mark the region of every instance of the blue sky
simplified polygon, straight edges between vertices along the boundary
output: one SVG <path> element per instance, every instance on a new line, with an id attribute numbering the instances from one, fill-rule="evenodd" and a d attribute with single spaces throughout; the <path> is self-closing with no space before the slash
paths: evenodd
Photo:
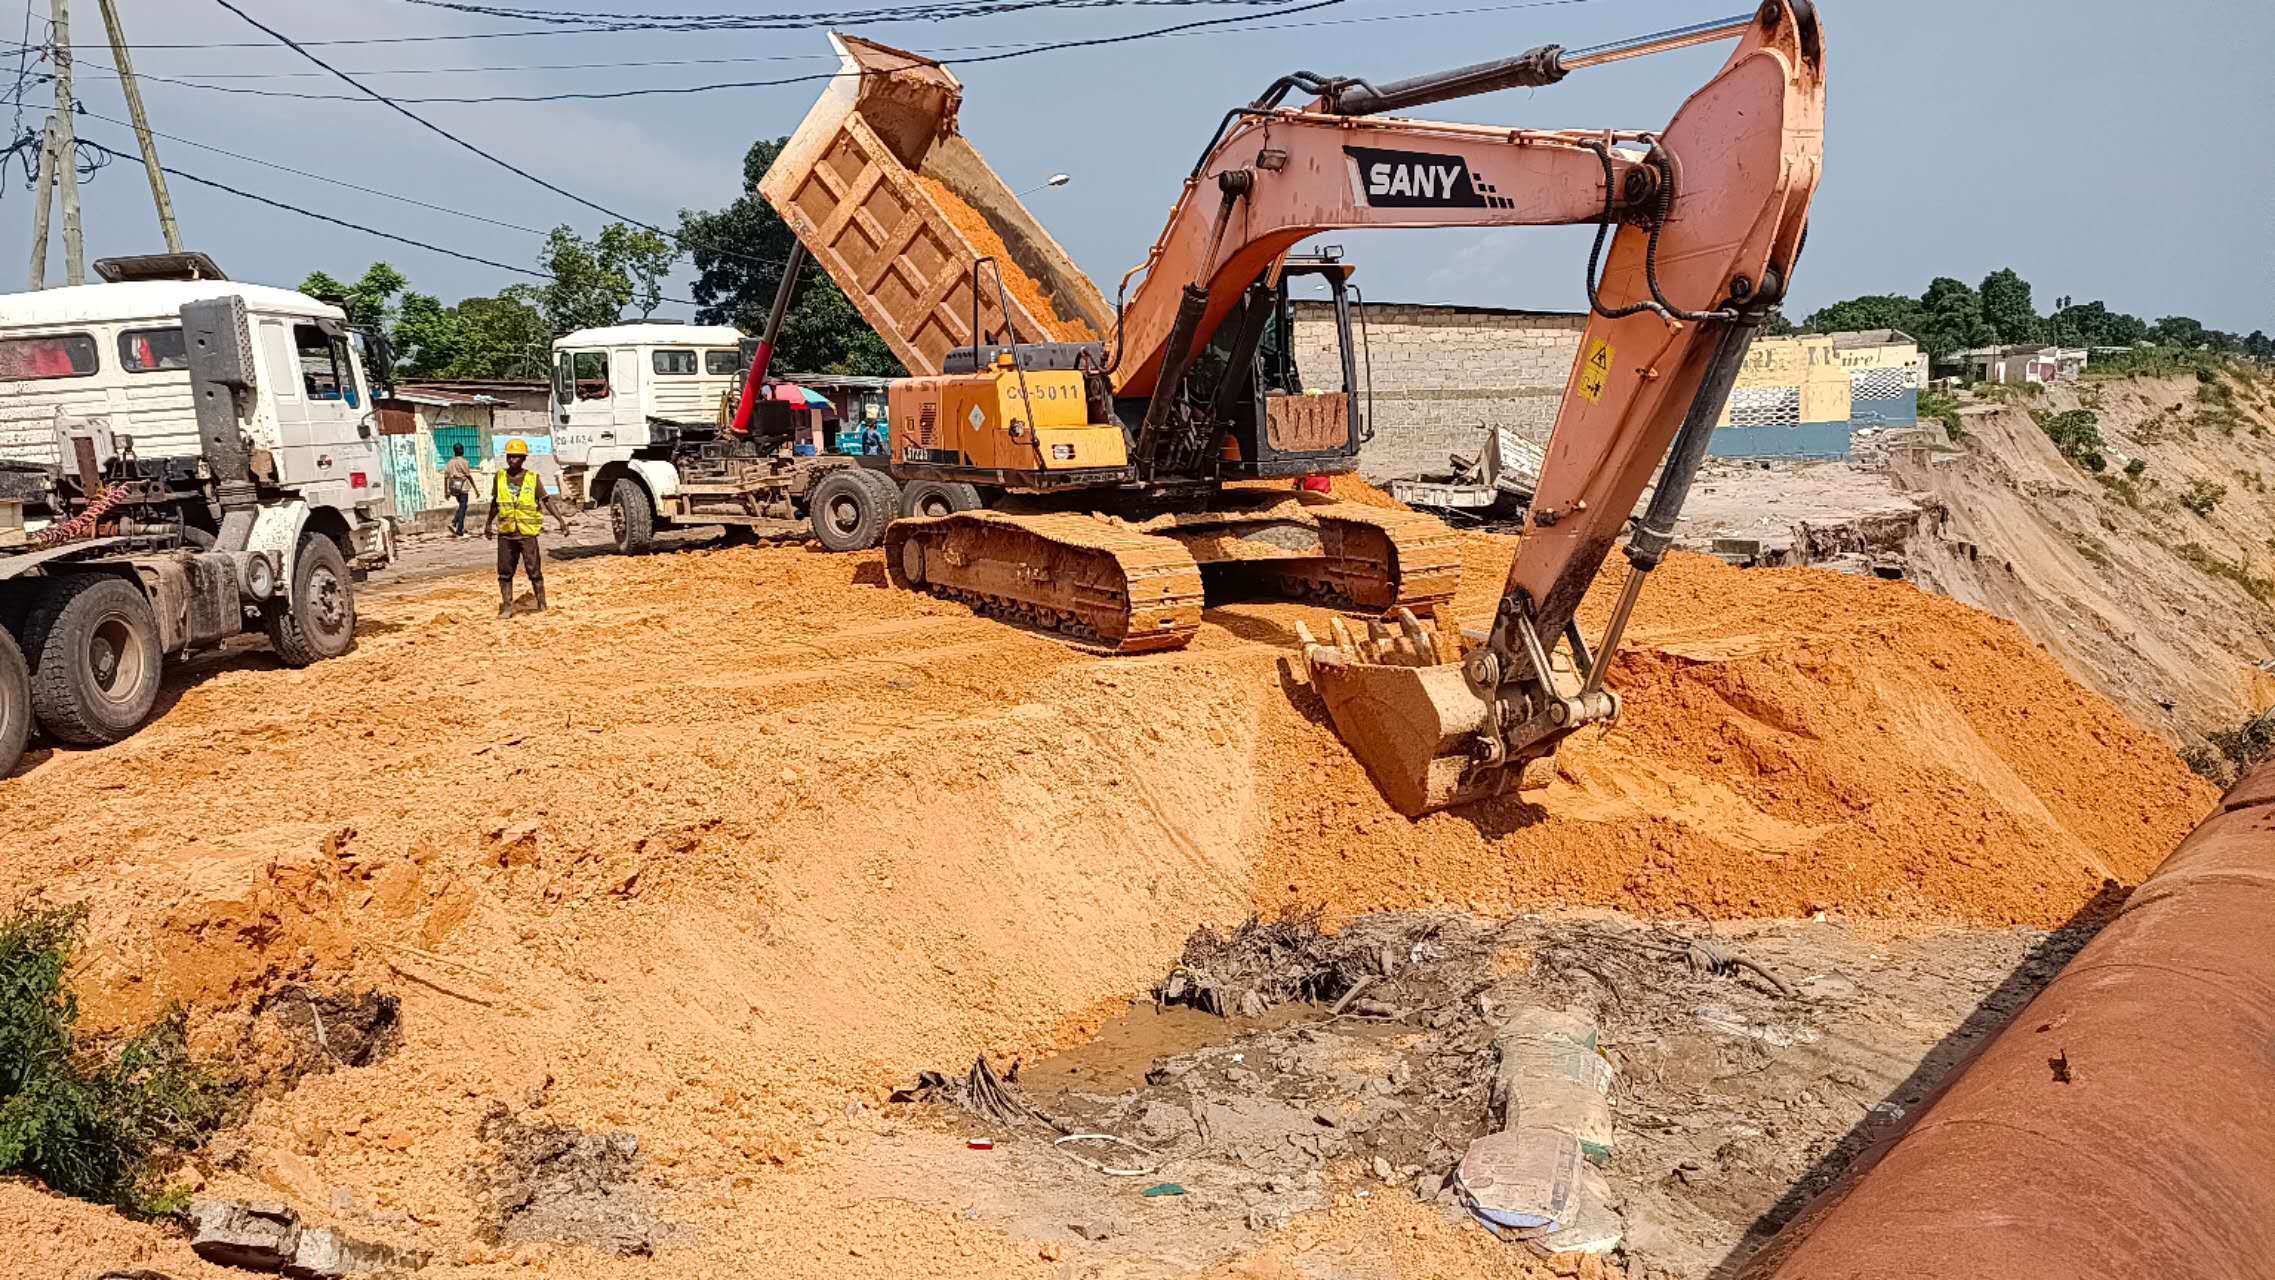
<path id="1" fill-rule="evenodd" d="M 2153 317 L 2186 313 L 2223 329 L 2275 329 L 2275 171 L 2258 136 L 2275 116 L 2275 5 L 2255 0 L 1820 0 L 1832 63 L 1826 174 L 1791 312 L 1862 292 L 1918 292 L 1937 273 L 1974 280 L 2010 264 L 2034 284 L 2041 311 L 2063 293 Z M 1577 47 L 1737 11 L 1741 0 L 1576 0 L 1519 8 L 1510 0 L 1346 0 L 1278 30 L 1218 31 L 964 68 L 963 130 L 1016 188 L 1067 171 L 1073 183 L 1029 197 L 1035 212 L 1107 288 L 1150 244 L 1186 170 L 1224 110 L 1292 68 L 1383 80 L 1555 42 Z M 680 207 L 714 207 L 734 196 L 747 142 L 791 130 L 819 89 L 817 84 L 611 102 L 419 106 L 429 118 L 596 202 L 669 226 Z M 590 234 L 601 217 L 445 143 L 376 104 L 249 97 L 149 82 L 144 91 L 158 129 L 535 229 L 567 222 Z M 550 92 L 768 78 L 831 69 L 820 31 L 580 35 L 320 49 L 350 71 L 695 58 L 782 59 L 709 66 L 366 76 L 394 95 Z M 1375 233 L 1335 237 L 1358 263 L 1370 299 L 1569 309 L 1580 307 L 1587 229 Z M 291 284 L 312 268 L 349 276 L 381 257 L 448 302 L 513 282 L 508 274 L 311 222 L 176 181 L 184 237 L 239 278 Z M 1497 94 L 1431 109 L 1438 117 L 1542 127 L 1657 127 L 1722 61 L 1724 46 L 1643 59 L 1576 75 L 1555 88 Z M 161 139 L 165 163 L 322 211 L 507 262 L 531 262 L 534 236 L 359 194 Z M 863 26 L 860 34 L 918 49 L 1105 35 L 1239 11 L 1154 7 Z M 514 25 L 394 0 L 240 0 L 257 17 L 302 40 L 472 32 Z M 159 242 L 139 168 L 120 162 L 84 187 L 89 257 L 153 250 Z M 135 45 L 263 38 L 210 0 L 119 0 Z M 285 49 L 147 49 L 135 54 L 138 71 L 181 78 L 315 70 Z M 92 0 L 74 22 L 86 109 L 125 116 Z M 18 245 L 0 282 L 20 288 L 32 207 L 16 173 L 0 201 L 0 244 Z M 822 7 L 785 0 L 641 0 L 639 11 L 778 12 Z M 246 79 L 231 85 L 315 93 L 347 91 L 322 79 Z M 132 152 L 125 129 L 85 118 L 85 135 Z M 36 129 L 53 93 L 34 88 L 23 124 Z M 547 0 L 547 7 L 606 9 L 602 0 Z M 21 21 L 0 7 L 0 28 L 14 41 Z"/>

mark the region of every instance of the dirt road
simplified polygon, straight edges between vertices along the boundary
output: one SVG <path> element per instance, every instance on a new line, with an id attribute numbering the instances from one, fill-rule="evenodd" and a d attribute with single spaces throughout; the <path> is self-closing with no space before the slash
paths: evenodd
<path id="1" fill-rule="evenodd" d="M 635 1135 L 669 1275 L 737 1275 L 759 1255 L 785 1275 L 1071 1275 L 1077 1252 L 922 1204 L 846 1199 L 827 1174 L 887 1088 L 918 1067 L 1039 1053 L 1077 1040 L 1157 979 L 1193 927 L 1316 905 L 1335 918 L 1408 907 L 1609 907 L 1661 918 L 1833 915 L 1896 931 L 1944 921 L 2056 925 L 2112 879 L 2144 876 L 2212 800 L 2167 748 L 2071 681 L 2011 626 L 1900 585 L 1805 571 L 1741 572 L 1679 556 L 1652 585 L 1613 681 L 1630 700 L 1625 723 L 1572 743 L 1547 789 L 1414 824 L 1385 807 L 1286 668 L 1293 623 L 1320 612 L 1280 603 L 1215 608 L 1188 651 L 1110 660 L 884 587 L 881 563 L 792 547 L 713 548 L 556 562 L 551 614 L 499 623 L 486 573 L 373 592 L 354 654 L 303 672 L 244 654 L 195 667 L 153 726 L 113 749 L 48 754 L 0 786 L 0 892 L 89 902 L 94 939 L 78 985 L 93 1022 L 116 1025 L 183 1003 L 205 1052 L 241 1053 L 263 996 L 290 982 L 387 990 L 402 998 L 403 1045 L 380 1064 L 315 1076 L 262 1102 L 203 1175 L 215 1192 L 286 1197 L 316 1218 L 438 1253 L 430 1275 L 491 1275 L 528 1260 L 559 1276 L 625 1275 L 623 1261 L 584 1247 L 484 1244 L 485 1203 L 465 1172 L 497 1160 L 492 1109 Z M 4 1184 L 0 1226 L 70 1243 L 39 1275 L 144 1261 L 182 1279 L 217 1274 L 159 1232 Z M 1292 1229 L 1368 1237 L 1439 1260 L 1402 1274 L 1475 1275 L 1505 1256 L 1413 1201 L 1376 1196 Z M 1473 537 L 1463 611 L 1483 614 L 1506 562 L 1507 541 Z"/>

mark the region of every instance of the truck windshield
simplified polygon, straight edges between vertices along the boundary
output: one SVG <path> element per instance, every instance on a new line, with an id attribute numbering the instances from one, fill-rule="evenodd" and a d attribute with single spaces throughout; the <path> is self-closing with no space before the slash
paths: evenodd
<path id="1" fill-rule="evenodd" d="M 62 335 L 0 339 L 0 379 L 21 381 L 90 376 L 98 371 L 99 362 L 96 342 L 90 334 L 75 333 Z"/>

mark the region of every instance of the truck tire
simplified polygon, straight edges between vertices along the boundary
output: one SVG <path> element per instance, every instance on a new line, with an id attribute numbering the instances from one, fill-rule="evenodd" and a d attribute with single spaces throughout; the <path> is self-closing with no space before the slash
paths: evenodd
<path id="1" fill-rule="evenodd" d="M 274 651 L 287 666 L 299 668 L 345 654 L 353 646 L 356 612 L 351 574 L 336 542 L 320 533 L 303 533 L 297 547 L 289 597 L 266 611 L 267 632 Z"/>
<path id="2" fill-rule="evenodd" d="M 900 487 L 886 471 L 863 467 L 857 471 L 879 494 L 888 517 L 898 510 L 901 499 Z"/>
<path id="3" fill-rule="evenodd" d="M 867 550 L 878 546 L 894 512 L 878 488 L 854 468 L 842 468 L 825 475 L 815 486 L 808 499 L 810 523 L 817 539 L 827 551 L 844 552 Z"/>
<path id="4" fill-rule="evenodd" d="M 610 505 L 612 531 L 617 549 L 624 554 L 640 554 L 652 549 L 654 538 L 655 505 L 642 482 L 628 475 L 618 478 L 612 488 Z"/>
<path id="5" fill-rule="evenodd" d="M 140 726 L 152 710 L 159 692 L 163 663 L 157 614 L 139 585 L 123 578 L 88 574 L 59 579 L 42 594 L 27 617 L 24 634 L 31 709 L 44 731 L 54 740 L 77 745 L 103 745 L 121 740 Z"/>
<path id="6" fill-rule="evenodd" d="M 971 484 L 921 480 L 910 483 L 901 489 L 899 515 L 906 517 L 934 517 L 975 509 L 983 504 L 976 488 Z"/>
<path id="7" fill-rule="evenodd" d="M 20 761 L 27 744 L 33 716 L 29 672 L 24 658 L 13 637 L 6 630 L 0 630 L 0 779 L 7 777 Z"/>

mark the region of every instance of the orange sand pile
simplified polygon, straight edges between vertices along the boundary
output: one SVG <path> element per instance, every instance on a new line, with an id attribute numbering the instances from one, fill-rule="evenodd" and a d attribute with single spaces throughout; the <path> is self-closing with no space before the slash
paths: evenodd
<path id="1" fill-rule="evenodd" d="M 1042 287 L 1026 273 L 984 216 L 938 179 L 926 176 L 919 179 L 932 201 L 982 257 L 992 257 L 1000 270 L 1004 288 L 1023 309 L 1049 330 L 1045 338 L 1067 342 L 1096 342 L 1099 337 L 1082 318 L 1061 319 Z M 989 273 L 982 273 L 983 293 L 992 283 Z"/>
<path id="2" fill-rule="evenodd" d="M 1832 911 L 1881 918 L 1942 916 L 1984 923 L 2059 924 L 2108 878 L 2134 883 L 2155 867 L 2211 804 L 2214 792 L 2182 767 L 2167 745 L 2076 684 L 2012 625 L 1902 584 L 1809 571 L 1738 571 L 1702 557 L 1675 556 L 1652 579 L 1611 680 L 1628 709 L 1614 730 L 1579 734 L 1534 775 L 1546 788 L 1411 823 L 1387 813 L 1330 729 L 1312 718 L 1269 717 L 1274 832 L 1259 879 L 1279 905 L 1319 904 L 1339 913 L 1452 901 L 1503 909 L 1547 902 L 1617 905 L 1646 913 L 1723 917 Z M 1514 539 L 1470 537 L 1458 611 L 1471 626 L 1484 626 Z M 1582 610 L 1590 635 L 1598 634 L 1623 573 L 1615 566 Z"/>
<path id="3" fill-rule="evenodd" d="M 370 596 L 357 652 L 300 673 L 252 657 L 205 662 L 161 720 L 116 748 L 51 754 L 0 787 L 0 901 L 34 889 L 91 906 L 92 946 L 76 979 L 93 1023 L 108 1025 L 186 1003 L 200 1047 L 230 1047 L 249 1002 L 290 979 L 374 983 L 402 997 L 406 1044 L 384 1064 L 317 1077 L 255 1107 L 225 1193 L 282 1195 L 321 1214 L 337 1188 L 419 1225 L 364 1232 L 456 1252 L 476 1218 L 465 1176 L 485 1109 L 539 1095 L 554 1121 L 634 1131 L 683 1237 L 665 1266 L 671 1275 L 736 1275 L 762 1255 L 800 1275 L 1057 1274 L 999 1233 L 911 1209 L 826 1203 L 804 1173 L 860 1131 L 847 1110 L 915 1069 L 1060 1044 L 1115 999 L 1147 988 L 1196 924 L 1315 902 L 1340 913 L 1427 902 L 1510 910 L 1564 904 L 1718 916 L 1827 909 L 1890 920 L 2061 921 L 2108 876 L 2137 882 L 2213 801 L 2162 744 L 2077 687 L 2011 626 L 1896 584 L 1803 571 L 1745 573 L 1678 556 L 1649 588 L 1613 684 L 1629 699 L 1625 722 L 1570 743 L 1547 791 L 1413 824 L 1391 813 L 1280 667 L 1306 605 L 1222 607 L 1184 652 L 1110 660 L 881 586 L 875 558 L 755 547 L 559 563 L 551 614 L 497 623 L 479 577 Z M 1510 542 L 1472 537 L 1463 614 L 1489 612 Z M 0 1186 L 0 1224 L 76 1238 L 71 1211 L 42 1216 L 35 1193 Z M 450 1252 L 427 1276 L 504 1275 L 511 1256 Z M 118 1229 L 183 1279 L 208 1274 L 145 1228 Z M 621 1275 L 614 1260 L 573 1252 L 539 1257 L 554 1276 Z M 55 1273 L 35 1249 L 6 1251 L 0 1277 Z"/>
<path id="4" fill-rule="evenodd" d="M 1389 509 L 1410 510 L 1404 504 L 1356 473 L 1332 476 L 1330 492 L 1336 500 Z"/>

